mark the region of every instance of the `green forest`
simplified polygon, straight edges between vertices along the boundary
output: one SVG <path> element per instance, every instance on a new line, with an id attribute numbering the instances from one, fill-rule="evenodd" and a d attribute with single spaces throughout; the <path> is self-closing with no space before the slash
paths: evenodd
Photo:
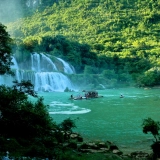
<path id="1" fill-rule="evenodd" d="M 36 5 L 29 5 L 27 0 L 14 0 L 19 9 L 13 11 L 13 9 L 8 2 L 8 6 L 11 11 L 6 13 L 5 9 L 1 10 L 0 21 L 0 75 L 9 74 L 14 75 L 11 68 L 12 62 L 12 54 L 15 56 L 18 62 L 26 61 L 32 52 L 44 53 L 62 58 L 74 66 L 77 74 L 69 75 L 73 82 L 78 82 L 84 85 L 89 84 L 92 89 L 101 83 L 108 87 L 136 86 L 137 87 L 152 87 L 160 85 L 160 43 L 159 39 L 160 35 L 160 1 L 156 0 L 73 0 L 44 0 L 34 1 Z M 34 90 L 34 85 L 27 81 L 22 80 L 21 83 L 15 80 L 12 87 L 0 85 L 0 159 L 41 159 L 72 160 L 123 159 L 128 160 L 137 159 L 134 151 L 132 156 L 123 155 L 123 153 L 113 153 L 113 150 L 119 148 L 108 141 L 104 143 L 91 143 L 89 147 L 107 148 L 107 152 L 103 153 L 85 153 L 81 151 L 89 146 L 77 132 L 76 140 L 72 129 L 76 128 L 75 121 L 69 118 L 58 124 L 50 116 L 48 112 L 48 105 L 44 104 L 43 97 L 39 97 Z M 148 118 L 143 120 L 142 126 L 143 134 L 151 133 L 155 139 L 151 146 L 153 153 L 145 159 L 148 160 L 160 158 L 160 122 Z M 0 9 L 4 7 L 0 0 Z M 1 22 L 3 16 L 3 25 Z M 34 102 L 29 99 L 34 99 Z"/>
<path id="2" fill-rule="evenodd" d="M 61 0 L 53 1 L 49 0 L 45 1 L 41 0 L 41 4 L 31 8 L 27 8 L 24 3 L 22 7 L 24 17 L 17 19 L 13 22 L 7 23 L 7 30 L 13 39 L 13 52 L 19 61 L 25 60 L 30 52 L 41 52 L 60 57 L 72 64 L 75 67 L 77 74 L 70 77 L 73 81 L 77 81 L 92 85 L 93 87 L 98 83 L 102 83 L 108 87 L 125 86 L 133 85 L 139 87 L 151 87 L 160 85 L 160 43 L 159 39 L 160 35 L 160 1 L 156 0 L 122 0 L 118 1 L 104 0 Z"/>

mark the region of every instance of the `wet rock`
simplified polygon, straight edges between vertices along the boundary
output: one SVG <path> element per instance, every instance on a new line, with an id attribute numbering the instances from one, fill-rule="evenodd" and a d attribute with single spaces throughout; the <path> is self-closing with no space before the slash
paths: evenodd
<path id="1" fill-rule="evenodd" d="M 80 136 L 78 136 L 77 139 L 78 142 L 83 142 L 83 138 Z"/>
<path id="2" fill-rule="evenodd" d="M 68 143 L 68 147 L 73 149 L 77 149 L 77 143 L 73 142 L 69 142 L 71 143 Z"/>
<path id="3" fill-rule="evenodd" d="M 120 149 L 114 144 L 110 144 L 109 148 L 111 151 Z"/>
<path id="4" fill-rule="evenodd" d="M 102 148 L 106 148 L 107 147 L 106 143 L 102 142 L 100 142 L 96 145 L 98 145 L 98 147 Z"/>
<path id="5" fill-rule="evenodd" d="M 150 157 L 149 156 L 149 154 L 141 151 L 137 151 L 133 152 L 129 155 L 133 158 L 137 158 L 138 160 L 138 158 L 142 159 Z"/>
<path id="6" fill-rule="evenodd" d="M 88 147 L 92 149 L 99 149 L 99 147 L 94 143 L 88 143 Z"/>
<path id="7" fill-rule="evenodd" d="M 108 147 L 104 144 L 106 143 L 98 145 L 100 144 L 98 143 L 90 142 L 88 143 L 83 143 L 80 147 L 79 145 L 79 150 L 82 152 L 96 153 L 100 153 L 107 152 L 109 151 Z"/>
<path id="8" fill-rule="evenodd" d="M 83 142 L 83 138 L 78 134 L 76 133 L 72 133 L 71 135 L 70 133 L 70 138 L 78 141 L 79 142 Z"/>
<path id="9" fill-rule="evenodd" d="M 114 154 L 121 155 L 123 154 L 123 152 L 117 149 L 115 149 L 111 152 Z"/>
<path id="10" fill-rule="evenodd" d="M 106 155 L 106 159 L 111 160 L 111 159 L 114 160 L 123 160 L 122 157 L 121 157 L 118 155 L 109 153 L 107 154 Z"/>
<path id="11" fill-rule="evenodd" d="M 109 151 L 106 149 L 101 150 L 91 149 L 81 149 L 80 151 L 84 153 L 104 153 Z"/>

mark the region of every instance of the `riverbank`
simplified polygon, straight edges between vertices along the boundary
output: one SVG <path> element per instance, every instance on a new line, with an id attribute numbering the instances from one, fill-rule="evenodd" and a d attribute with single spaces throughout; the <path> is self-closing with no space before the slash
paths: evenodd
<path id="1" fill-rule="evenodd" d="M 101 139 L 97 139 L 92 137 L 93 136 L 88 137 L 88 134 L 86 138 L 86 134 L 84 137 L 84 132 L 80 135 L 83 137 L 84 141 L 88 143 L 93 142 L 97 143 L 98 142 L 103 142 L 110 141 L 112 143 L 117 145 L 119 149 L 119 150 L 123 152 L 123 154 L 128 155 L 129 155 L 134 152 L 142 152 L 150 154 L 152 153 L 151 145 L 153 144 L 154 137 L 153 139 L 152 135 L 148 134 L 147 135 L 143 134 L 143 138 L 142 139 L 138 139 L 138 140 L 134 138 L 133 137 L 132 141 L 129 141 L 128 143 L 128 139 L 123 138 L 124 141 L 122 143 L 122 139 L 117 140 L 118 138 L 117 136 L 115 142 L 114 139 L 110 140 L 109 138 L 103 139 L 105 138 Z M 94 134 L 93 132 L 92 135 Z M 78 128 L 77 129 L 78 131 Z"/>
<path id="2" fill-rule="evenodd" d="M 82 137 L 77 133 L 71 133 L 73 134 L 69 134 L 70 139 L 69 137 L 68 141 L 64 141 L 64 143 L 59 143 L 59 149 L 60 149 L 56 154 L 54 158 L 51 159 L 54 160 L 151 160 L 152 158 L 152 152 L 146 152 L 145 149 L 145 147 L 143 151 L 141 150 L 135 151 L 130 148 L 126 148 L 124 147 L 123 149 L 115 144 L 109 141 L 104 141 L 106 142 L 100 141 L 84 141 Z M 16 159 L 31 160 L 49 160 L 49 157 L 44 158 L 36 157 L 10 157 L 9 153 L 8 151 L 8 155 L 5 157 L 0 157 L 3 159 L 12 160 Z"/>
<path id="3" fill-rule="evenodd" d="M 109 160 L 130 160 L 135 159 L 142 160 L 149 160 L 152 156 L 152 151 L 144 148 L 143 150 L 139 150 L 135 151 L 133 149 L 124 147 L 123 149 L 112 142 L 108 141 L 102 142 L 104 141 L 92 141 L 88 142 L 82 140 L 84 139 L 77 133 L 73 133 L 72 135 L 71 133 L 71 138 L 69 143 L 65 143 L 63 146 L 70 148 L 72 148 L 76 154 L 81 156 L 80 160 L 81 160 L 81 157 L 84 160 L 82 157 L 86 157 L 86 155 L 90 155 L 90 157 L 88 156 L 89 157 L 84 159 L 86 160 L 90 160 L 93 155 L 98 157 L 98 159 L 94 158 L 94 160 L 100 160 L 99 157 L 101 157 L 101 159 L 107 160 L 111 159 Z"/>

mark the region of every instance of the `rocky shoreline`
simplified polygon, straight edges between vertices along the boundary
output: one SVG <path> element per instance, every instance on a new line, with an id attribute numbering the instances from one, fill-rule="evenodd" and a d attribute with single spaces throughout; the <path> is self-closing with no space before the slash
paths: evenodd
<path id="1" fill-rule="evenodd" d="M 149 153 L 142 151 L 135 151 L 128 153 L 123 152 L 117 145 L 112 142 L 108 141 L 105 142 L 101 141 L 84 142 L 82 137 L 77 133 L 73 133 L 69 135 L 71 136 L 70 137 L 71 141 L 70 141 L 67 143 L 63 144 L 63 147 L 67 147 L 72 148 L 75 152 L 84 153 L 89 153 L 87 154 L 96 153 L 102 153 L 111 156 L 111 155 L 118 158 L 119 159 L 124 159 L 128 158 L 132 159 L 147 160 L 151 158 L 152 157 L 152 153 L 151 152 Z"/>
<path id="2" fill-rule="evenodd" d="M 85 154 L 89 155 L 98 154 L 102 154 L 107 158 L 105 159 L 114 160 L 160 160 L 160 159 L 154 159 L 152 158 L 153 156 L 152 152 L 148 153 L 149 152 L 139 151 L 134 151 L 126 152 L 119 148 L 115 143 L 108 141 L 84 141 L 82 136 L 80 134 L 76 133 L 70 133 L 62 132 L 66 135 L 67 133 L 67 137 L 68 141 L 66 141 L 63 143 L 58 144 L 65 150 L 65 149 L 69 149 L 76 154 L 76 155 L 81 157 L 82 156 Z M 32 158 L 26 157 L 22 157 L 17 159 L 35 160 L 41 160 L 41 158 L 36 157 Z M 2 158 L 2 160 L 11 160 L 9 157 L 9 153 L 8 155 Z M 45 160 L 49 160 L 47 157 Z M 56 160 L 56 158 L 52 159 L 55 160 Z M 11 159 L 14 160 L 14 158 Z"/>

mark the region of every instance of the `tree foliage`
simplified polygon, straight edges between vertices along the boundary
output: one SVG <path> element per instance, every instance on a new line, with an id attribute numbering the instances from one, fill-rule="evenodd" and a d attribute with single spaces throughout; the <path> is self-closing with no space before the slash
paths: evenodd
<path id="1" fill-rule="evenodd" d="M 159 133 L 160 127 L 160 122 L 157 122 L 150 118 L 146 118 L 148 119 L 144 119 L 143 122 L 142 126 L 143 128 L 143 132 L 146 134 L 149 132 L 153 135 L 156 141 L 158 140 Z"/>
<path id="2" fill-rule="evenodd" d="M 153 153 L 153 159 L 155 159 L 160 158 L 160 139 L 159 135 L 160 127 L 160 123 L 159 121 L 155 121 L 151 118 L 146 118 L 148 119 L 144 119 L 142 125 L 143 129 L 143 133 L 147 134 L 149 132 L 154 136 L 155 140 L 151 146 Z"/>
<path id="3" fill-rule="evenodd" d="M 34 96 L 32 97 L 37 97 L 37 94 L 34 90 L 34 86 L 29 80 L 27 81 L 21 80 L 23 81 L 19 82 L 16 80 L 12 82 L 14 83 L 13 88 L 14 89 L 20 91 L 18 92 L 27 93 L 29 95 Z"/>
<path id="4" fill-rule="evenodd" d="M 76 127 L 75 123 L 72 119 L 68 118 L 69 119 L 65 119 L 59 126 L 62 131 L 67 131 L 65 132 L 69 131 L 67 132 L 72 132 L 72 129 Z"/>
<path id="5" fill-rule="evenodd" d="M 37 9 L 33 11 L 31 16 L 21 19 L 16 22 L 7 25 L 11 34 L 19 44 L 21 42 L 21 50 L 26 49 L 30 51 L 39 51 L 54 55 L 57 55 L 70 62 L 75 68 L 77 72 L 81 74 L 85 71 L 85 66 L 89 66 L 92 68 L 97 68 L 97 74 L 102 74 L 103 70 L 114 70 L 115 74 L 119 75 L 126 74 L 130 75 L 137 85 L 138 86 L 148 86 L 159 85 L 159 73 L 155 71 L 155 74 L 149 74 L 151 78 L 157 77 L 153 83 L 148 83 L 144 80 L 150 69 L 156 67 L 158 71 L 160 67 L 159 60 L 159 49 L 160 45 L 159 40 L 159 31 L 160 1 L 155 1 L 146 0 L 142 1 L 130 0 L 127 1 L 123 0 L 117 1 L 103 0 L 99 1 L 91 0 L 64 1 L 64 0 L 53 1 L 47 0 L 49 1 L 41 1 Z"/>
<path id="6" fill-rule="evenodd" d="M 64 131 L 71 131 L 75 127 L 75 123 L 71 119 L 67 119 L 61 124 L 57 125 L 50 116 L 48 111 L 48 107 L 43 102 L 43 97 L 36 97 L 38 98 L 35 102 L 31 102 L 28 98 L 28 94 L 33 96 L 37 94 L 34 94 L 32 88 L 32 84 L 28 81 L 26 82 L 24 81 L 20 83 L 16 83 L 13 87 L 9 87 L 2 85 L 0 87 L 0 93 L 1 97 L 0 102 L 0 141 L 1 145 L 0 148 L 0 152 L 4 154 L 4 152 L 9 151 L 11 155 L 16 156 L 22 156 L 40 157 L 44 158 L 48 157 L 52 158 L 57 155 L 56 151 L 59 147 L 60 150 L 59 142 L 61 141 L 64 142 L 70 138 L 64 138 L 64 134 L 61 133 Z"/>
<path id="7" fill-rule="evenodd" d="M 11 73 L 11 69 L 10 67 L 12 63 L 11 60 L 12 59 L 11 56 L 11 40 L 10 36 L 6 30 L 6 27 L 2 24 L 0 22 L 0 74 Z"/>
<path id="8" fill-rule="evenodd" d="M 3 138 L 3 141 L 1 141 L 2 146 L 1 147 L 1 152 L 8 150 L 6 149 L 8 148 L 3 147 L 8 139 L 11 140 L 15 140 L 15 141 L 23 150 L 21 154 L 27 154 L 27 153 L 32 147 L 32 145 L 38 145 L 38 143 L 45 143 L 45 138 L 49 138 L 54 140 L 54 135 L 52 131 L 56 126 L 53 121 L 50 117 L 48 113 L 47 107 L 44 105 L 43 100 L 42 98 L 38 98 L 37 102 L 35 104 L 29 101 L 28 98 L 27 94 L 24 92 L 30 90 L 29 88 L 25 90 L 22 90 L 18 88 L 13 87 L 13 88 L 2 85 L 1 87 L 0 85 L 0 96 L 1 94 L 0 107 L 1 114 L 0 123 L 0 138 Z M 12 148 L 8 151 L 12 153 Z M 47 146 L 48 145 L 44 146 L 47 150 Z M 26 150 L 27 146 L 29 148 Z M 17 148 L 17 152 L 18 150 L 20 148 Z M 42 156 L 44 153 L 43 151 Z"/>

